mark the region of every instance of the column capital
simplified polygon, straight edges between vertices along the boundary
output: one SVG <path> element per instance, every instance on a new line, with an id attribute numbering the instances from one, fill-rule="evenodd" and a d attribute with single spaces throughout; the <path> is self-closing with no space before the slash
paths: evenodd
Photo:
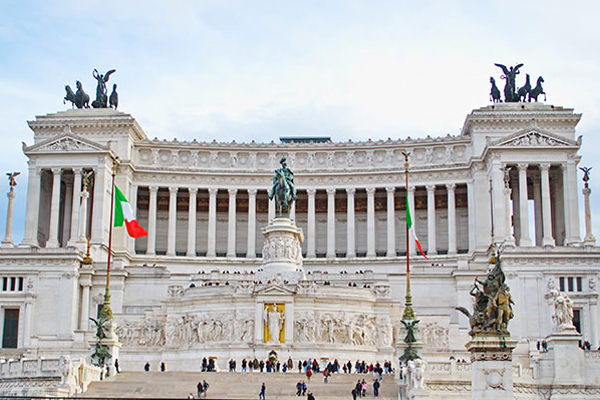
<path id="1" fill-rule="evenodd" d="M 392 194 L 396 191 L 396 187 L 386 187 L 385 189 L 388 194 Z"/>
<path id="2" fill-rule="evenodd" d="M 75 167 L 77 168 L 72 168 L 73 173 L 76 175 L 80 175 L 82 174 L 84 169 L 81 167 Z"/>
<path id="3" fill-rule="evenodd" d="M 250 196 L 256 196 L 258 192 L 258 189 L 248 189 L 247 191 Z"/>
<path id="4" fill-rule="evenodd" d="M 519 163 L 518 162 L 517 167 L 520 173 L 521 172 L 526 172 L 529 165 L 528 163 Z"/>
<path id="5" fill-rule="evenodd" d="M 308 195 L 309 196 L 315 196 L 317 190 L 315 189 L 308 189 L 306 190 Z"/>
<path id="6" fill-rule="evenodd" d="M 10 199 L 14 199 L 16 196 L 16 192 L 15 194 L 14 190 L 9 190 L 7 193 L 7 197 Z"/>
<path id="7" fill-rule="evenodd" d="M 159 188 L 158 186 L 149 186 L 149 191 L 152 193 L 157 193 Z"/>
<path id="8" fill-rule="evenodd" d="M 54 167 L 56 168 L 51 168 L 51 170 L 54 176 L 55 175 L 62 175 L 63 171 L 63 169 L 59 167 Z"/>
<path id="9" fill-rule="evenodd" d="M 189 194 L 192 195 L 197 195 L 198 191 L 198 187 L 189 187 L 188 190 Z"/>
<path id="10" fill-rule="evenodd" d="M 348 196 L 354 196 L 356 191 L 356 189 L 354 188 L 346 188 L 346 192 Z"/>
<path id="11" fill-rule="evenodd" d="M 567 171 L 568 165 L 567 167 L 567 163 L 562 163 L 559 165 L 560 169 L 564 172 Z"/>
<path id="12" fill-rule="evenodd" d="M 370 196 L 374 195 L 374 194 L 376 190 L 376 188 L 367 188 L 365 189 L 368 196 L 369 194 Z"/>
<path id="13" fill-rule="evenodd" d="M 229 196 L 235 196 L 237 194 L 238 190 L 239 189 L 234 188 L 230 188 L 229 190 L 228 188 L 228 192 Z"/>
<path id="14" fill-rule="evenodd" d="M 426 188 L 428 192 L 435 192 L 436 186 L 432 184 L 428 185 L 426 185 Z"/>
<path id="15" fill-rule="evenodd" d="M 551 164 L 549 163 L 540 163 L 538 166 L 541 171 L 548 171 L 550 168 Z"/>
<path id="16" fill-rule="evenodd" d="M 408 191 L 409 194 L 414 195 L 416 188 L 415 186 L 409 186 Z"/>
<path id="17" fill-rule="evenodd" d="M 218 189 L 216 188 L 209 188 L 208 191 L 210 196 L 216 196 L 218 192 Z"/>
<path id="18" fill-rule="evenodd" d="M 169 191 L 170 195 L 176 195 L 178 192 L 179 188 L 177 187 L 169 187 Z"/>
<path id="19" fill-rule="evenodd" d="M 446 184 L 446 187 L 448 191 L 454 191 L 456 187 L 456 184 L 454 183 L 449 183 L 451 184 Z"/>
<path id="20" fill-rule="evenodd" d="M 335 195 L 336 191 L 336 189 L 334 188 L 330 188 L 326 189 L 326 191 L 329 196 L 331 196 Z"/>

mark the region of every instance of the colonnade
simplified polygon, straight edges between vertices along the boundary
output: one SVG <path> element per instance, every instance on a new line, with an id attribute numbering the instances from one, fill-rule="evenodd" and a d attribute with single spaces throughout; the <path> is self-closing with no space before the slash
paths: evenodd
<path id="1" fill-rule="evenodd" d="M 297 201 L 290 211 L 290 218 L 303 221 L 305 232 L 305 257 L 310 258 L 324 257 L 329 258 L 344 257 L 351 258 L 359 256 L 374 257 L 380 255 L 376 246 L 376 193 L 386 192 L 385 207 L 380 207 L 380 211 L 385 211 L 385 257 L 395 257 L 406 252 L 404 244 L 399 242 L 396 230 L 397 221 L 404 216 L 396 214 L 399 209 L 404 210 L 405 189 L 390 186 L 383 188 L 370 187 L 365 189 L 353 188 L 298 189 L 299 196 L 303 197 L 302 211 L 303 215 L 299 214 Z M 136 247 L 136 251 L 149 255 L 164 254 L 168 256 L 183 255 L 181 242 L 177 247 L 177 240 L 187 240 L 185 255 L 191 257 L 200 254 L 215 258 L 220 254 L 230 258 L 238 256 L 238 231 L 239 213 L 236 206 L 238 195 L 244 194 L 248 207 L 243 216 L 247 229 L 244 233 L 246 251 L 245 258 L 255 258 L 260 251 L 257 247 L 257 196 L 269 193 L 267 189 L 208 188 L 204 189 L 204 197 L 208 193 L 207 215 L 202 216 L 206 226 L 206 252 L 197 250 L 198 192 L 199 188 L 167 187 L 169 198 L 168 203 L 166 252 L 157 252 L 158 186 L 148 186 L 148 214 L 147 218 L 148 236 L 145 248 Z M 448 240 L 444 253 L 451 255 L 457 254 L 457 230 L 456 183 L 442 185 L 427 185 L 427 229 L 425 242 L 428 255 L 438 254 L 436 222 L 439 218 L 435 195 L 436 191 L 445 188 L 447 193 L 446 208 Z M 366 254 L 357 254 L 357 236 L 356 197 L 357 189 L 366 195 Z M 318 246 L 317 218 L 317 195 L 326 195 L 326 207 L 322 207 L 326 214 L 326 232 L 324 245 Z M 188 191 L 188 207 L 183 220 L 187 220 L 187 235 L 177 235 L 177 221 L 182 219 L 177 210 L 177 193 Z M 227 225 L 217 227 L 217 196 L 224 191 L 227 195 Z M 336 233 L 339 218 L 345 220 L 346 243 L 336 247 L 336 239 L 341 233 Z M 217 229 L 226 229 L 226 251 L 217 252 Z M 408 200 L 414 213 L 416 186 L 410 186 L 408 193 Z M 269 201 L 267 216 L 269 220 L 275 217 L 275 206 L 273 201 Z M 336 198 L 346 196 L 346 207 L 336 207 Z M 410 253 L 415 254 L 415 245 L 410 245 Z M 317 247 L 325 248 L 324 254 L 317 251 Z M 468 251 L 467 242 L 462 250 Z M 222 211 L 221 220 L 226 215 Z"/>

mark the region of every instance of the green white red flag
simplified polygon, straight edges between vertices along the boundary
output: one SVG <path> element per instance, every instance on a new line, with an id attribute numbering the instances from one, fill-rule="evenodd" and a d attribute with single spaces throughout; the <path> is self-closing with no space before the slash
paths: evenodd
<path id="1" fill-rule="evenodd" d="M 149 235 L 139 224 L 135 217 L 132 207 L 118 187 L 115 185 L 115 215 L 114 226 L 119 227 L 125 224 L 129 237 L 138 238 Z"/>
<path id="2" fill-rule="evenodd" d="M 416 234 L 412 221 L 409 204 L 408 198 L 408 194 L 406 200 L 406 221 L 409 232 L 411 233 L 416 243 L 418 249 L 422 256 L 428 259 L 424 252 Z"/>

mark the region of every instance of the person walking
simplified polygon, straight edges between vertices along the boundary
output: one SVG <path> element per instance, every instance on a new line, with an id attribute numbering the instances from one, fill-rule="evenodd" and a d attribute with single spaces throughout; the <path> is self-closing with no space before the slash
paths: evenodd
<path id="1" fill-rule="evenodd" d="M 259 400 L 265 400 L 266 390 L 266 386 L 264 382 L 263 381 L 260 391 L 259 396 Z"/>
<path id="2" fill-rule="evenodd" d="M 353 399 L 354 400 L 358 399 L 357 398 L 357 392 L 356 387 L 354 387 L 351 392 Z"/>
<path id="3" fill-rule="evenodd" d="M 207 393 L 207 391 L 210 385 L 204 380 L 202 384 L 203 394 L 203 395 L 206 399 Z"/>
<path id="4" fill-rule="evenodd" d="M 315 400 L 315 398 L 311 391 L 308 391 L 307 400 Z"/>
<path id="5" fill-rule="evenodd" d="M 296 385 L 296 395 L 298 398 L 301 394 L 302 388 L 302 383 L 303 382 L 299 381 L 298 382 Z"/>
<path id="6" fill-rule="evenodd" d="M 197 385 L 197 397 L 200 399 L 202 395 L 203 391 L 203 387 L 202 382 L 199 381 Z"/>
<path id="7" fill-rule="evenodd" d="M 309 383 L 310 381 L 310 379 L 312 375 L 312 371 L 311 368 L 307 368 L 306 373 L 307 379 Z"/>
<path id="8" fill-rule="evenodd" d="M 360 379 L 359 379 L 356 384 L 355 387 L 355 391 L 357 395 L 357 396 L 362 397 L 362 387 Z"/>
<path id="9" fill-rule="evenodd" d="M 374 383 L 373 384 L 373 391 L 374 397 L 379 397 L 379 393 L 380 383 L 378 379 L 375 379 Z"/>

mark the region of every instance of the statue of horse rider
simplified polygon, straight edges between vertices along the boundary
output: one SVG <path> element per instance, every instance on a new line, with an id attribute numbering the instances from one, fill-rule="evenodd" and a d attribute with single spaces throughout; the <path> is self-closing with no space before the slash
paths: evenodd
<path id="1" fill-rule="evenodd" d="M 293 179 L 294 175 L 292 171 L 287 167 L 286 158 L 284 155 L 280 160 L 281 168 L 275 169 L 275 175 L 273 178 L 273 186 L 268 199 L 275 199 L 279 217 L 285 212 L 289 213 L 292 204 L 297 198 L 297 194 Z"/>

